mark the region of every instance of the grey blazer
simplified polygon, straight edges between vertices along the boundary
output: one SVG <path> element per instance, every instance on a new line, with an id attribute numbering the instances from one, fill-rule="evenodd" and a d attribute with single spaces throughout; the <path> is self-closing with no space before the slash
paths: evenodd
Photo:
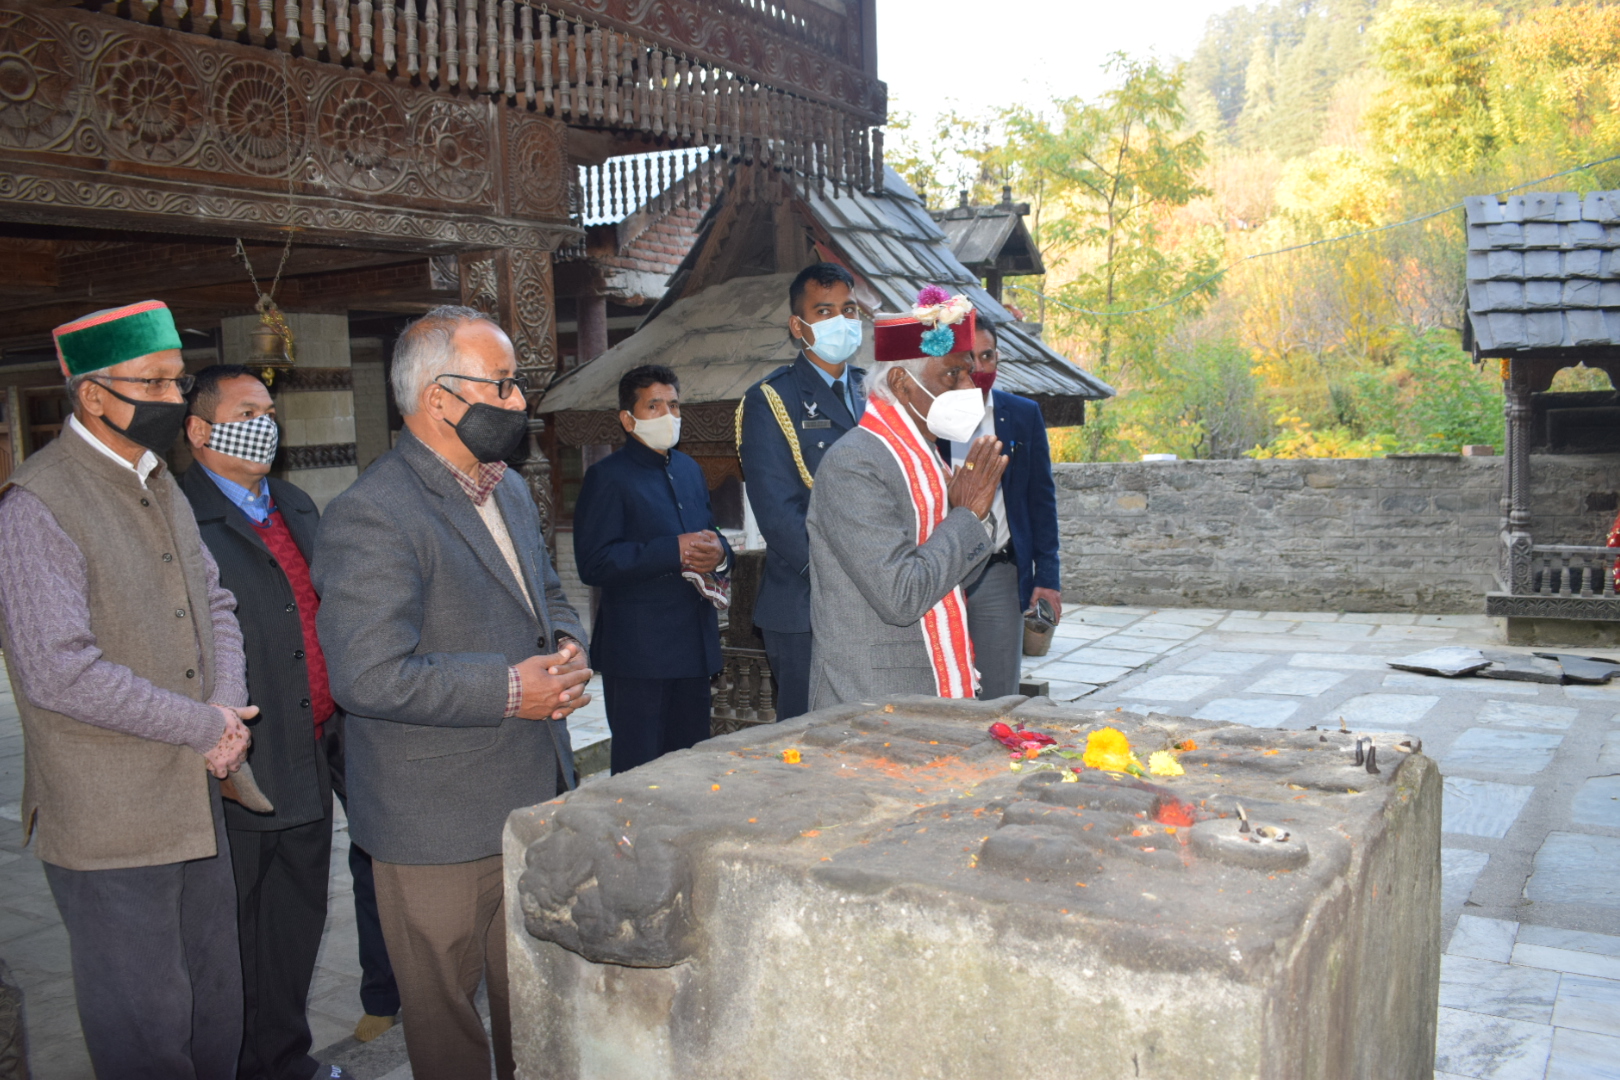
<path id="1" fill-rule="evenodd" d="M 545 548 L 538 512 L 520 475 L 510 471 L 494 491 L 537 610 L 532 615 L 499 549 L 472 502 L 432 452 L 406 430 L 395 448 L 375 461 L 356 483 L 332 502 L 320 523 L 311 575 L 322 600 L 317 623 L 334 698 L 346 712 L 348 813 L 353 840 L 379 860 L 409 864 L 449 864 L 500 854 L 503 825 L 511 810 L 551 799 L 558 791 L 559 769 L 573 769 L 565 723 L 505 718 L 509 666 L 550 648 L 556 632 L 587 641 L 579 619 L 566 599 Z M 564 761 L 556 760 L 548 723 L 563 749 Z"/>
<path id="2" fill-rule="evenodd" d="M 915 544 L 916 518 L 903 471 L 876 435 L 859 428 L 839 439 L 826 453 L 816 474 L 806 520 L 809 538 L 812 628 L 811 709 L 849 701 L 877 702 L 890 695 L 904 693 L 936 694 L 937 690 L 920 623 L 921 617 L 990 554 L 990 537 L 984 525 L 966 508 L 953 508 L 923 546 Z"/>

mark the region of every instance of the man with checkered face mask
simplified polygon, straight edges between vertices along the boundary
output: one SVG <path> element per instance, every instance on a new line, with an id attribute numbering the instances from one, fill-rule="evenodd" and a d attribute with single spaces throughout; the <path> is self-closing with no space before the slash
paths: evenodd
<path id="1" fill-rule="evenodd" d="M 206 545 L 220 566 L 221 584 L 236 596 L 238 621 L 243 625 L 249 699 L 260 708 L 249 756 L 263 799 L 224 785 L 226 829 L 237 888 L 237 915 L 245 991 L 244 1037 L 236 1075 L 241 1080 L 304 1080 L 330 1072 L 312 1059 L 306 1005 L 326 916 L 334 795 L 343 795 L 342 716 L 334 704 L 314 621 L 320 604 L 308 571 L 319 515 L 308 493 L 269 474 L 280 441 L 273 400 L 265 384 L 249 368 L 218 364 L 196 373 L 185 431 L 195 462 L 179 479 Z M 367 937 L 362 898 L 371 866 L 363 851 L 351 851 L 362 945 Z M 399 1007 L 390 969 L 379 1018 L 388 1022 Z M 370 913 L 376 948 L 383 948 L 373 900 Z"/>

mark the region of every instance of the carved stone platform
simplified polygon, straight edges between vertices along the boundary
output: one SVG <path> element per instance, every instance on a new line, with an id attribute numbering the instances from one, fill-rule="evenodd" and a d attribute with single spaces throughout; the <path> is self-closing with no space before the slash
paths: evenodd
<path id="1" fill-rule="evenodd" d="M 505 845 L 514 1036 L 520 1077 L 629 1080 L 893 1077 L 1427 1078 L 1433 1070 L 1440 949 L 1440 772 L 1413 739 L 1376 732 L 1378 773 L 1357 764 L 1354 733 L 1276 730 L 1054 707 L 1046 699 L 957 702 L 906 696 L 884 705 L 843 706 L 722 737 L 510 816 Z M 1141 780 L 1049 755 L 1010 771 L 1009 751 L 986 733 L 998 717 L 1079 747 L 1105 723 L 1125 731 L 1140 759 L 1190 739 L 1198 748 L 1177 754 L 1186 775 Z"/>

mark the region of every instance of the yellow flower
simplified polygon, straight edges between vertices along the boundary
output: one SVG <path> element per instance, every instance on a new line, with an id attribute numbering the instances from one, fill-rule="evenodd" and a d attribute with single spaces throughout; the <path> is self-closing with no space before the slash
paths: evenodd
<path id="1" fill-rule="evenodd" d="M 1107 727 L 1092 733 L 1088 736 L 1087 747 L 1082 759 L 1084 766 L 1100 770 L 1120 772 L 1141 771 L 1141 763 L 1132 752 L 1127 737 L 1116 729 Z"/>
<path id="2" fill-rule="evenodd" d="M 1150 754 L 1149 763 L 1149 772 L 1156 776 L 1183 776 L 1186 772 L 1173 755 L 1165 751 L 1157 751 Z"/>
<path id="3" fill-rule="evenodd" d="M 784 763 L 793 764 L 801 764 L 801 752 L 797 749 L 788 748 L 782 751 L 781 756 Z"/>

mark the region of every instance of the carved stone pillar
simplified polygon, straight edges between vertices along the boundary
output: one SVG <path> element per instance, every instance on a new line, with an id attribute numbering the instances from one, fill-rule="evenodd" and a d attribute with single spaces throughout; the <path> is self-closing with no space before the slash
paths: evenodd
<path id="1" fill-rule="evenodd" d="M 1506 442 L 1506 475 L 1504 483 L 1504 542 L 1502 580 L 1507 591 L 1514 594 L 1528 594 L 1531 590 L 1531 533 L 1529 454 L 1531 407 L 1531 373 L 1527 364 L 1509 362 L 1508 376 L 1504 385 Z"/>

